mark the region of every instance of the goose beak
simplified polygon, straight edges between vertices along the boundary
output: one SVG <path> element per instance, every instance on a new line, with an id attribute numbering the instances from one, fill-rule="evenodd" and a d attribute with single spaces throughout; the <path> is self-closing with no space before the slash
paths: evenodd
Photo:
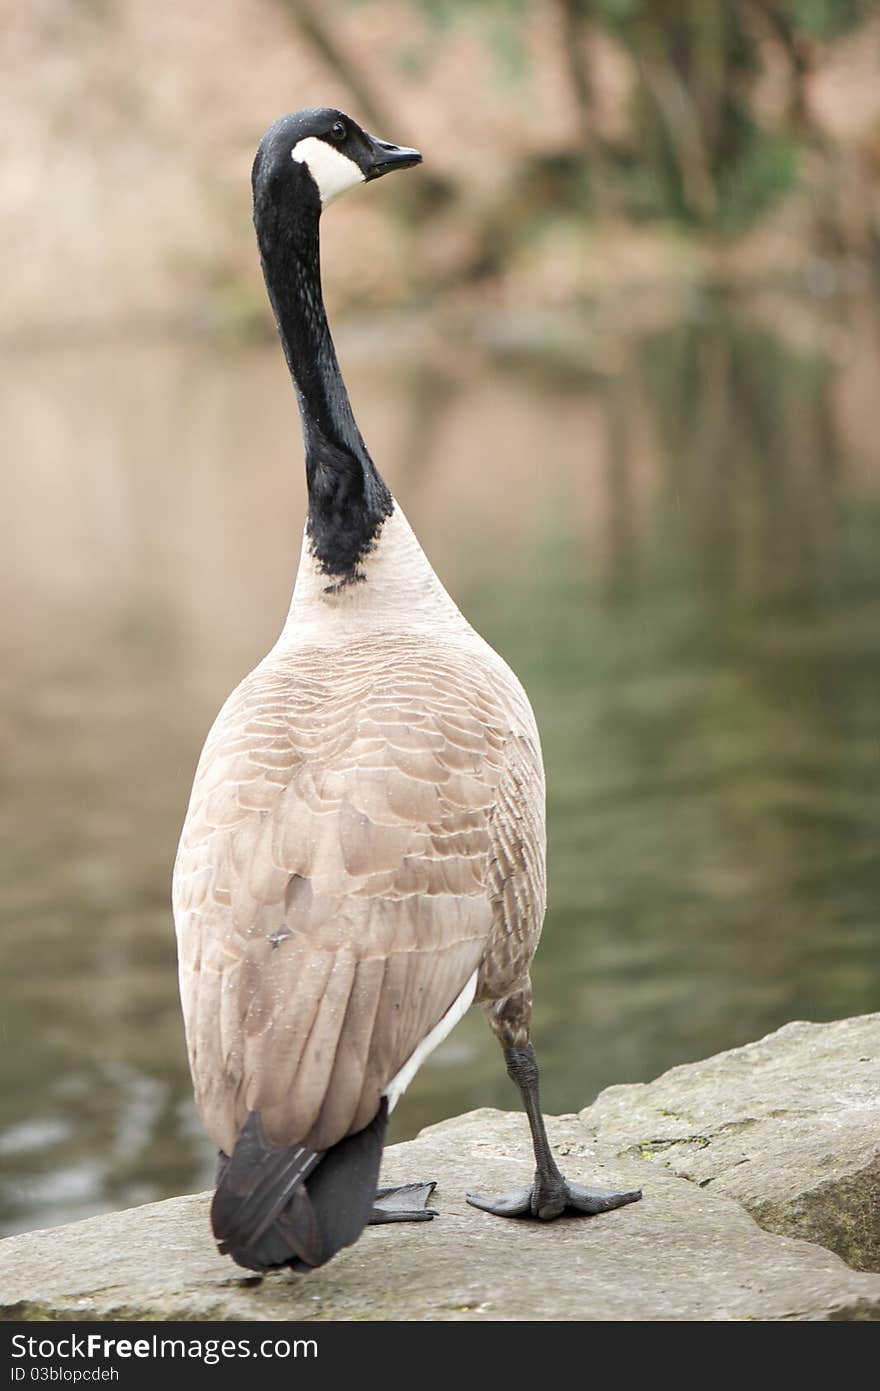
<path id="1" fill-rule="evenodd" d="M 402 147 L 370 137 L 372 144 L 372 161 L 368 166 L 365 173 L 365 181 L 370 181 L 394 170 L 410 168 L 422 162 L 422 154 L 413 148 Z"/>

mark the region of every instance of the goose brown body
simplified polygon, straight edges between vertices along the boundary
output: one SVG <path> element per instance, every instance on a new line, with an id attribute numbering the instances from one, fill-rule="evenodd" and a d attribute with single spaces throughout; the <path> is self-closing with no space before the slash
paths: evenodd
<path id="1" fill-rule="evenodd" d="M 507 664 L 471 629 L 442 587 L 397 506 L 363 564 L 363 581 L 334 591 L 305 543 L 289 621 L 276 647 L 229 697 L 210 733 L 198 767 L 175 870 L 174 890 L 183 1008 L 196 1096 L 207 1130 L 228 1155 L 249 1113 L 258 1112 L 269 1142 L 325 1150 L 369 1123 L 393 1080 L 476 975 L 475 999 L 486 1002 L 524 1001 L 522 1040 L 527 1038 L 528 973 L 544 914 L 544 782 L 539 740 L 529 701 Z M 516 1042 L 516 1006 L 504 1025 Z"/>

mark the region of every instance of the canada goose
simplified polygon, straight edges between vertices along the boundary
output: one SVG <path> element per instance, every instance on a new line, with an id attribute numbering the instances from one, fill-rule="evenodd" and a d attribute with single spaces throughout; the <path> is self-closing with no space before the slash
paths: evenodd
<path id="1" fill-rule="evenodd" d="M 321 209 L 348 187 L 421 162 L 419 152 L 376 140 L 340 111 L 319 108 L 284 116 L 261 141 L 253 167 L 254 220 L 266 285 L 302 415 L 309 513 L 289 616 L 274 648 L 230 696 L 213 725 L 200 758 L 175 866 L 173 891 L 182 1002 L 195 1095 L 206 1129 L 221 1150 L 211 1223 L 221 1250 L 249 1269 L 315 1268 L 358 1237 L 369 1221 L 428 1220 L 432 1181 L 376 1192 L 387 1116 L 423 1061 L 475 1001 L 483 1004 L 525 1105 L 537 1160 L 534 1183 L 496 1197 L 467 1195 L 471 1204 L 497 1214 L 557 1218 L 567 1207 L 593 1214 L 634 1201 L 641 1194 L 589 1190 L 565 1181 L 552 1158 L 540 1109 L 537 1065 L 530 1041 L 530 968 L 545 909 L 544 777 L 538 732 L 527 697 L 509 667 L 472 629 L 443 588 L 367 451 L 353 416 L 325 316 L 318 263 Z"/>

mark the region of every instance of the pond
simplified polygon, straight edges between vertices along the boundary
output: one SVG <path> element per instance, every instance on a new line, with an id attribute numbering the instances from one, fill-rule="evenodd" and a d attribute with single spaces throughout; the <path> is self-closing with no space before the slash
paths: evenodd
<path id="1" fill-rule="evenodd" d="M 822 305 L 768 295 L 745 308 L 721 299 L 618 307 L 618 313 L 521 322 L 501 317 L 466 324 L 413 318 L 340 332 L 340 352 L 363 433 L 443 580 L 477 628 L 508 658 L 530 692 L 542 732 L 549 783 L 550 907 L 534 973 L 536 1042 L 548 1112 L 578 1110 L 610 1083 L 647 1080 L 669 1066 L 743 1043 L 795 1018 L 826 1019 L 880 1008 L 880 464 L 877 441 L 880 312 L 870 301 Z M 6 445 L 1 563 L 6 597 L 0 656 L 3 799 L 0 1162 L 0 1230 L 32 1229 L 209 1185 L 214 1158 L 192 1105 L 177 998 L 168 882 L 200 742 L 226 693 L 272 644 L 285 616 L 300 544 L 304 497 L 298 419 L 275 345 L 222 347 L 199 341 L 146 341 L 8 352 L 0 380 Z M 468 1108 L 518 1104 L 493 1038 L 475 1010 L 424 1067 L 393 1118 L 393 1139 Z"/>

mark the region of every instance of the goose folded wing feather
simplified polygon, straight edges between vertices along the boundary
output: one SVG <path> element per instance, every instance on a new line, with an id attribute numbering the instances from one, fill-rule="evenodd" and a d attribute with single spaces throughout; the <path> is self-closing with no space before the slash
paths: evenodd
<path id="1" fill-rule="evenodd" d="M 324 667 L 328 736 L 295 698 L 279 711 L 277 674 L 270 660 L 243 684 L 222 713 L 197 776 L 178 871 L 179 912 L 186 913 L 191 956 L 181 967 L 196 1076 L 234 1076 L 236 1084 L 200 1096 L 206 1125 L 226 1153 L 250 1111 L 260 1111 L 266 1133 L 277 1144 L 298 1140 L 321 1150 L 370 1121 L 386 1088 L 456 1000 L 482 961 L 498 915 L 509 912 L 505 884 L 531 870 L 532 916 L 539 915 L 541 827 L 527 827 L 535 843 L 526 848 L 515 834 L 520 823 L 508 805 L 510 722 L 499 703 L 488 722 L 484 690 L 477 719 L 467 691 L 476 683 L 470 654 L 455 659 L 446 652 L 447 683 L 394 707 L 381 690 L 365 699 L 355 674 L 357 652 L 314 659 Z M 417 685 L 417 669 L 400 674 Z"/>

